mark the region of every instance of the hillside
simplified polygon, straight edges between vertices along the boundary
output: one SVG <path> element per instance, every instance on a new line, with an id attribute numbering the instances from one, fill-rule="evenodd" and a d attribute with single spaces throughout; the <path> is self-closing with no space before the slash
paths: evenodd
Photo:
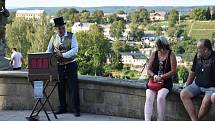
<path id="1" fill-rule="evenodd" d="M 91 11 L 89 12 L 93 12 L 95 10 L 100 9 L 98 10 L 103 10 L 105 14 L 106 13 L 113 13 L 119 10 L 122 10 L 126 12 L 127 13 L 134 11 L 141 8 L 145 8 L 150 11 L 150 10 L 161 11 L 165 11 L 167 12 L 173 9 L 175 9 L 179 11 L 183 14 L 185 14 L 190 11 L 195 7 L 191 7 L 193 6 L 187 7 L 178 7 L 162 6 L 152 7 L 136 6 L 111 6 L 107 7 L 72 7 L 75 8 L 79 11 L 81 11 L 85 9 Z M 14 11 L 22 9 L 28 9 L 26 10 L 32 9 L 30 10 L 35 9 L 41 9 L 45 10 L 45 12 L 49 15 L 53 15 L 59 10 L 65 8 L 72 8 L 70 7 L 29 7 L 27 8 L 21 8 L 13 9 L 9 9 L 11 12 Z"/>
<path id="2" fill-rule="evenodd" d="M 188 36 L 192 36 L 190 37 L 197 39 L 206 38 L 211 39 L 213 35 L 214 33 L 215 35 L 215 21 L 193 21 L 195 22 L 190 21 L 188 22 L 188 26 L 187 33 L 188 31 Z"/>

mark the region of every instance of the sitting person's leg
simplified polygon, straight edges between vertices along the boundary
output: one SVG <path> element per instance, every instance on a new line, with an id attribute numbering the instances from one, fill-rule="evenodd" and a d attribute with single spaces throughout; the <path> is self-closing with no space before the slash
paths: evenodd
<path id="1" fill-rule="evenodd" d="M 214 105 L 215 103 L 215 92 L 214 92 L 211 97 L 211 101 Z"/>
<path id="2" fill-rule="evenodd" d="M 152 114 L 153 110 L 153 105 L 156 94 L 156 92 L 149 89 L 147 89 L 146 92 L 146 96 L 145 107 L 144 111 L 145 121 L 151 121 Z"/>
<path id="3" fill-rule="evenodd" d="M 163 121 L 164 119 L 165 110 L 166 104 L 166 97 L 169 92 L 169 90 L 165 88 L 163 88 L 158 91 L 157 100 L 157 110 L 158 116 L 157 117 L 157 121 Z"/>
<path id="4" fill-rule="evenodd" d="M 212 88 L 201 88 L 202 91 L 205 92 L 205 95 L 202 101 L 202 102 L 198 115 L 198 119 L 201 120 L 202 120 L 205 115 L 206 115 L 210 108 L 212 103 L 211 101 L 211 97 L 215 89 L 215 88 L 211 87 Z"/>
<path id="5" fill-rule="evenodd" d="M 193 103 L 192 100 L 193 97 L 201 93 L 201 91 L 199 87 L 195 84 L 195 82 L 185 88 L 181 91 L 180 96 L 185 108 L 188 113 L 190 117 L 191 121 L 198 121 L 198 119 L 196 111 Z"/>

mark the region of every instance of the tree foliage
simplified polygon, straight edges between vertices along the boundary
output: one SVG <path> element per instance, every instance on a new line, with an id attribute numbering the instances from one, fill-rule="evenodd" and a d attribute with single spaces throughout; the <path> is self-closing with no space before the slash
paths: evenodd
<path id="1" fill-rule="evenodd" d="M 92 25 L 89 31 L 83 31 L 76 33 L 78 42 L 79 44 L 79 51 L 78 55 L 79 67 L 79 72 L 82 74 L 87 74 L 94 75 L 94 74 L 98 75 L 102 75 L 104 71 L 104 65 L 106 61 L 106 57 L 107 53 L 109 53 L 110 49 L 109 51 L 110 46 L 108 41 L 104 36 L 102 32 L 100 27 L 96 25 Z"/>
<path id="2" fill-rule="evenodd" d="M 95 10 L 92 15 L 92 17 L 93 21 L 99 24 L 105 23 L 104 22 L 104 18 L 103 20 L 104 14 L 102 10 Z"/>
<path id="3" fill-rule="evenodd" d="M 122 37 L 125 30 L 125 24 L 121 21 L 115 21 L 111 24 L 110 31 L 110 35 L 118 40 L 121 38 L 119 37 Z"/>
<path id="4" fill-rule="evenodd" d="M 205 20 L 206 18 L 206 10 L 204 8 L 200 7 L 196 8 L 195 8 L 189 13 L 191 14 L 189 14 L 191 19 L 198 20 Z"/>
<path id="5" fill-rule="evenodd" d="M 212 19 L 211 16 L 211 11 L 209 7 L 208 7 L 205 13 L 205 17 L 207 21 L 208 20 Z"/>
<path id="6" fill-rule="evenodd" d="M 11 48 L 17 48 L 17 50 L 21 52 L 24 58 L 25 62 L 27 62 L 27 54 L 30 52 L 42 52 L 46 51 L 48 43 L 50 39 L 53 32 L 52 26 L 50 23 L 46 23 L 50 20 L 46 20 L 45 13 L 41 18 L 40 20 L 31 20 L 27 21 L 23 19 L 25 18 L 14 18 L 11 23 L 6 26 L 6 37 L 7 41 L 6 55 L 9 56 L 10 56 L 11 52 Z"/>
<path id="7" fill-rule="evenodd" d="M 110 25 L 111 24 L 115 21 L 122 21 L 123 23 L 127 22 L 122 18 L 118 17 L 117 14 L 112 14 L 107 17 L 107 21 Z"/>
<path id="8" fill-rule="evenodd" d="M 168 14 L 168 19 L 169 27 L 174 27 L 177 23 L 178 22 L 179 12 L 176 10 L 175 9 L 171 10 Z"/>
<path id="9" fill-rule="evenodd" d="M 187 79 L 189 72 L 187 68 L 185 67 L 179 67 L 178 66 L 177 71 L 178 80 L 183 80 L 185 82 Z"/>
<path id="10" fill-rule="evenodd" d="M 125 14 L 125 13 L 123 10 L 119 10 L 115 13 L 120 14 Z"/>
<path id="11" fill-rule="evenodd" d="M 156 30 L 156 34 L 157 36 L 161 36 L 162 35 L 162 31 L 163 31 L 162 27 L 158 27 Z"/>
<path id="12" fill-rule="evenodd" d="M 63 16 L 64 18 L 64 20 L 67 20 L 65 21 L 70 20 L 71 20 L 72 16 L 74 16 L 74 15 L 79 13 L 79 11 L 74 8 L 66 8 L 62 9 L 56 12 L 58 13 L 55 15 L 59 16 Z"/>
<path id="13" fill-rule="evenodd" d="M 133 12 L 129 13 L 129 16 L 128 14 L 130 22 L 135 23 L 142 23 L 146 24 L 149 23 L 150 18 L 149 17 L 149 12 L 146 10 L 148 9 L 142 8 L 138 10 Z"/>
<path id="14" fill-rule="evenodd" d="M 142 28 L 140 28 L 139 24 L 133 23 L 132 22 L 129 26 L 131 30 L 129 34 L 132 38 L 133 36 L 133 40 L 140 41 L 141 41 L 141 39 L 144 35 L 144 28 L 140 27 Z"/>

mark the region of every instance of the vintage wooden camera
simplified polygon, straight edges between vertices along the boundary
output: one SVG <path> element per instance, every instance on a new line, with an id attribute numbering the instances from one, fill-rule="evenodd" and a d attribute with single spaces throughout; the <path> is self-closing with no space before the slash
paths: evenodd
<path id="1" fill-rule="evenodd" d="M 28 65 L 29 71 L 28 75 L 29 81 L 40 80 L 46 81 L 47 80 L 53 81 L 57 81 L 58 79 L 58 69 L 57 60 L 53 53 L 41 52 L 43 53 L 29 53 L 28 56 Z M 51 77 L 51 80 L 50 79 Z"/>

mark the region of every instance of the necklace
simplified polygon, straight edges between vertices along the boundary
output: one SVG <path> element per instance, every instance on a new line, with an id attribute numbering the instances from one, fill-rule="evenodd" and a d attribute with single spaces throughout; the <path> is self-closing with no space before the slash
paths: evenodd
<path id="1" fill-rule="evenodd" d="M 159 55 L 159 60 L 162 61 L 164 61 L 166 59 L 167 55 L 168 52 L 166 50 L 166 52 L 162 54 L 161 51 Z"/>
<path id="2" fill-rule="evenodd" d="M 212 61 L 213 60 L 209 58 L 208 60 L 201 59 L 201 70 L 202 72 L 207 68 L 211 66 Z"/>

